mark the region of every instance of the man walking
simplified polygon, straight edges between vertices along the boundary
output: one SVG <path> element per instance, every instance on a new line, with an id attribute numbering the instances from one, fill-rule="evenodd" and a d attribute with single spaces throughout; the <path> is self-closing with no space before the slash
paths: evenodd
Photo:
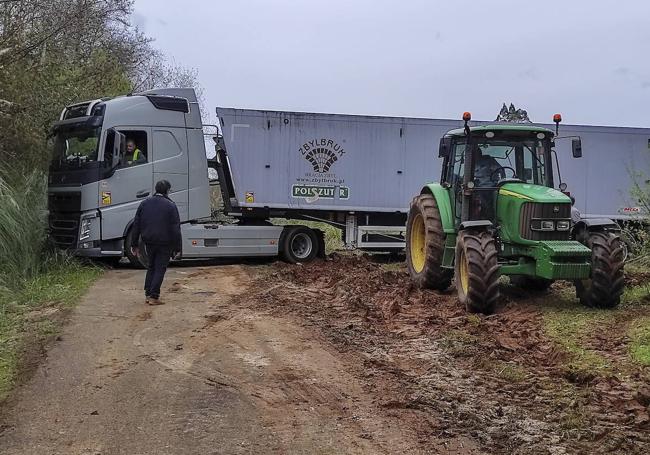
<path id="1" fill-rule="evenodd" d="M 181 237 L 179 213 L 175 204 L 168 197 L 171 186 L 167 180 L 161 180 L 155 184 L 155 195 L 144 200 L 140 205 L 137 210 L 133 225 L 133 236 L 135 247 L 131 248 L 134 255 L 139 255 L 138 244 L 141 235 L 144 242 L 148 259 L 148 265 L 144 288 L 147 305 L 160 305 L 164 303 L 159 299 L 161 286 L 170 258 L 174 256 L 181 251 Z"/>

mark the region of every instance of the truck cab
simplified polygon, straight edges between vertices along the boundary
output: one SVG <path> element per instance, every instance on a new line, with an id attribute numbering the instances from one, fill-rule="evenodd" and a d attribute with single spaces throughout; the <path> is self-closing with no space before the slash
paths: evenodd
<path id="1" fill-rule="evenodd" d="M 64 108 L 58 121 L 53 124 L 49 142 L 50 160 L 48 190 L 48 201 L 50 236 L 55 245 L 81 256 L 100 258 L 120 258 L 125 254 L 133 262 L 138 260 L 130 254 L 130 229 L 139 203 L 153 193 L 155 182 L 162 179 L 168 180 L 172 186 L 170 197 L 177 205 L 182 222 L 210 217 L 209 184 L 201 118 L 194 89 L 161 89 L 131 95 L 87 101 Z"/>

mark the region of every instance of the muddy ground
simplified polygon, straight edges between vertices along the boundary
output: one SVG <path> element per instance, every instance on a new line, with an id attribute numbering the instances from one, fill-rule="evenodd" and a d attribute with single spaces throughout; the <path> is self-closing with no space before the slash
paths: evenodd
<path id="1" fill-rule="evenodd" d="M 88 293 L 38 369 L 0 410 L 0 453 L 12 454 L 165 454 L 458 453 L 648 453 L 650 449 L 650 369 L 630 360 L 628 327 L 631 322 L 650 315 L 650 302 L 627 303 L 617 311 L 587 313 L 592 330 L 575 325 L 576 343 L 561 343 L 556 335 L 568 333 L 556 315 L 579 309 L 568 284 L 556 283 L 548 295 L 531 295 L 503 283 L 504 302 L 493 316 L 468 315 L 453 295 L 413 289 L 401 262 L 383 262 L 380 256 L 335 255 L 308 265 L 273 263 L 171 269 L 165 287 L 166 306 L 144 307 L 141 294 L 142 272 L 124 269 L 107 272 Z M 630 285 L 645 281 L 650 277 L 638 274 L 627 278 Z"/>

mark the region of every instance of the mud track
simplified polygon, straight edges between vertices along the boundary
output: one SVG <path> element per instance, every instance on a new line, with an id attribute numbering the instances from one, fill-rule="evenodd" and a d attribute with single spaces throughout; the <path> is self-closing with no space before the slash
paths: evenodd
<path id="1" fill-rule="evenodd" d="M 245 300 L 253 309 L 270 311 L 273 315 L 298 317 L 307 326 L 315 328 L 341 352 L 358 355 L 362 384 L 374 403 L 414 429 L 422 451 L 431 448 L 427 441 L 447 438 L 468 437 L 479 447 L 491 453 L 648 453 L 650 449 L 650 370 L 640 367 L 629 368 L 624 375 L 576 372 L 567 365 L 568 355 L 546 335 L 542 322 L 544 306 L 569 290 L 567 283 L 555 283 L 549 295 L 532 296 L 507 285 L 502 286 L 504 301 L 495 314 L 487 317 L 467 314 L 453 295 L 413 289 L 402 266 L 384 266 L 365 257 L 335 256 L 325 262 L 299 266 L 282 265 L 265 280 L 262 288 Z M 624 330 L 627 312 L 619 312 L 597 336 L 584 342 L 594 351 L 613 362 L 627 355 L 627 342 Z M 650 314 L 646 305 L 630 313 Z"/>

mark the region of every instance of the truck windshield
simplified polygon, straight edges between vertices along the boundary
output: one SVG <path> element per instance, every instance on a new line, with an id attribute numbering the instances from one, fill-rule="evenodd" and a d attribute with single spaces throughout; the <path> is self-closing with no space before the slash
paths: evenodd
<path id="1" fill-rule="evenodd" d="M 101 128 L 82 128 L 78 129 L 59 131 L 51 140 L 50 144 L 52 156 L 51 166 L 54 168 L 76 168 L 83 167 L 88 164 L 97 162 L 98 158 L 98 151 L 99 139 Z"/>
<path id="2" fill-rule="evenodd" d="M 547 157 L 550 151 L 548 138 L 531 138 L 511 137 L 490 138 L 484 137 L 472 137 L 475 161 L 474 166 L 474 181 L 477 187 L 493 187 L 501 180 L 507 178 L 515 178 L 530 184 L 546 186 L 551 186 Z M 454 177 L 462 180 L 465 150 L 465 143 L 459 142 L 455 148 Z"/>

